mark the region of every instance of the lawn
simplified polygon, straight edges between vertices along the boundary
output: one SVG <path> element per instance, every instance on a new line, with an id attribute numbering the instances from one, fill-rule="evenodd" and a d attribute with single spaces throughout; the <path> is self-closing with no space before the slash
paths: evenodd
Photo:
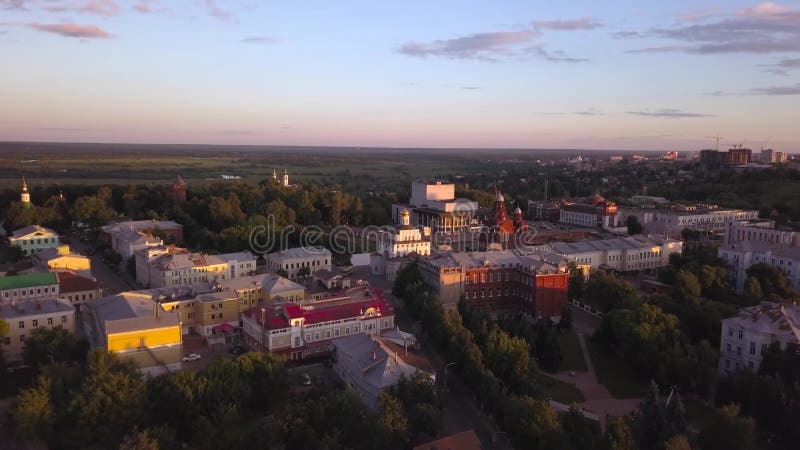
<path id="1" fill-rule="evenodd" d="M 538 378 L 540 387 L 543 395 L 545 397 L 564 404 L 579 403 L 585 401 L 585 399 L 581 392 L 573 385 L 557 380 L 545 375 L 543 375 Z"/>
<path id="2" fill-rule="evenodd" d="M 574 331 L 570 330 L 559 335 L 559 345 L 562 357 L 562 360 L 559 367 L 559 371 L 587 371 L 586 364 L 577 334 Z"/>
<path id="3" fill-rule="evenodd" d="M 623 360 L 606 352 L 589 338 L 587 345 L 593 365 L 595 369 L 599 382 L 605 386 L 610 392 L 614 398 L 636 398 L 645 396 L 647 389 L 647 385 L 635 376 L 632 372 L 628 364 Z"/>

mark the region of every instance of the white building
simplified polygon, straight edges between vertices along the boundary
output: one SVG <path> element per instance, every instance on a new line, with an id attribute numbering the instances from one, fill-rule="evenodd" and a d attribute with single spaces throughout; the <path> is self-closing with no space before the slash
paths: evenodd
<path id="1" fill-rule="evenodd" d="M 267 268 L 276 271 L 281 270 L 285 271 L 288 279 L 295 279 L 301 276 L 301 272 L 308 275 L 320 269 L 330 270 L 332 266 L 331 252 L 323 247 L 297 247 L 282 251 L 271 253 L 266 255 Z"/>
<path id="2" fill-rule="evenodd" d="M 391 348 L 380 337 L 357 334 L 333 340 L 332 343 L 335 348 L 334 370 L 345 383 L 360 399 L 370 410 L 376 410 L 378 406 L 378 399 L 382 393 L 396 386 L 402 378 L 411 379 L 416 373 L 423 372 L 435 381 L 435 374 L 425 371 L 407 362 L 399 352 Z"/>
<path id="3" fill-rule="evenodd" d="M 767 302 L 763 302 L 758 305 L 741 309 L 736 316 L 722 320 L 719 367 L 720 373 L 728 373 L 743 369 L 757 371 L 768 347 L 775 342 L 779 342 L 782 349 L 789 343 L 800 343 L 800 306 L 792 304 L 779 304 Z"/>
<path id="4" fill-rule="evenodd" d="M 150 247 L 157 247 L 165 245 L 163 240 L 159 238 L 143 232 L 135 230 L 124 230 L 110 234 L 112 249 L 122 257 L 123 262 L 134 256 L 135 252 Z"/>
<path id="5" fill-rule="evenodd" d="M 725 239 L 725 244 L 729 245 L 744 241 L 756 241 L 782 245 L 787 246 L 800 246 L 800 233 L 786 230 L 776 229 L 774 220 L 759 219 L 758 220 L 738 221 L 733 221 L 728 223 Z"/>
<path id="6" fill-rule="evenodd" d="M 800 290 L 800 247 L 777 244 L 759 241 L 742 241 L 735 243 L 718 247 L 718 256 L 725 261 L 730 268 L 731 283 L 736 293 L 741 295 L 744 290 L 744 284 L 747 277 L 746 271 L 754 264 L 764 263 L 775 267 L 783 271 L 787 277 L 788 284 L 796 290 Z"/>
<path id="7" fill-rule="evenodd" d="M 721 233 L 725 232 L 729 222 L 758 219 L 759 214 L 757 210 L 724 209 L 714 205 L 696 205 L 684 206 L 680 205 L 661 209 L 645 208 L 620 208 L 620 217 L 617 223 L 626 223 L 627 217 L 636 216 L 645 233 L 662 235 L 676 239 L 681 239 L 683 229 L 689 229 Z"/>
<path id="8" fill-rule="evenodd" d="M 762 164 L 768 164 L 783 163 L 787 162 L 788 158 L 788 154 L 785 152 L 775 151 L 772 149 L 762 149 L 760 154 L 759 161 Z"/>
<path id="9" fill-rule="evenodd" d="M 416 253 L 423 256 L 430 255 L 430 241 L 423 238 L 421 231 L 417 228 L 410 226 L 410 214 L 408 210 L 401 211 L 401 222 L 400 226 L 381 233 L 377 243 L 377 252 L 388 258 L 394 258 L 404 256 L 410 253 Z"/>
<path id="10" fill-rule="evenodd" d="M 312 306 L 302 306 L 293 302 L 273 301 L 262 306 L 257 306 L 242 314 L 244 339 L 250 348 L 257 351 L 267 351 L 285 355 L 288 359 L 297 360 L 329 353 L 332 349 L 330 340 L 358 333 L 378 334 L 382 331 L 394 328 L 394 314 L 390 304 L 376 292 L 366 290 L 369 295 L 349 300 L 340 300 L 329 302 L 318 301 Z"/>
<path id="11" fill-rule="evenodd" d="M 226 262 L 213 255 L 191 252 L 184 248 L 170 247 L 155 247 L 141 250 L 135 253 L 137 282 L 148 288 L 183 286 L 187 285 L 224 280 L 229 277 L 229 270 Z"/>
<path id="12" fill-rule="evenodd" d="M 600 268 L 624 272 L 655 269 L 669 265 L 669 255 L 673 253 L 681 254 L 683 249 L 683 242 L 658 236 L 635 235 L 630 237 L 576 242 L 572 243 L 560 242 L 553 242 L 536 248 L 539 250 L 552 252 L 561 255 L 579 265 L 589 266 L 592 271 Z"/>
<path id="13" fill-rule="evenodd" d="M 59 246 L 59 235 L 54 231 L 48 228 L 42 227 L 38 225 L 30 225 L 12 232 L 12 235 L 9 240 L 11 245 L 19 247 L 25 255 L 31 255 L 45 248 L 55 248 Z"/>
<path id="14" fill-rule="evenodd" d="M 454 232 L 467 229 L 472 226 L 478 224 L 475 218 L 478 208 L 478 203 L 467 199 L 455 198 L 455 184 L 439 181 L 430 182 L 420 180 L 412 182 L 411 191 L 411 197 L 408 205 L 392 204 L 392 223 L 401 224 L 401 212 L 410 211 L 410 224 L 416 227 L 428 227 L 434 232 Z"/>
<path id="15" fill-rule="evenodd" d="M 257 256 L 248 250 L 240 252 L 216 255 L 217 258 L 227 263 L 229 268 L 229 278 L 235 278 L 245 276 L 255 275 L 257 268 Z"/>
<path id="16" fill-rule="evenodd" d="M 38 328 L 54 328 L 60 326 L 71 333 L 75 333 L 75 307 L 63 302 L 52 299 L 29 299 L 7 304 L 0 303 L 0 319 L 8 324 L 9 331 L 7 335 L 1 338 L 0 349 L 7 362 L 14 362 L 21 361 L 26 338 L 30 336 L 32 331 Z"/>

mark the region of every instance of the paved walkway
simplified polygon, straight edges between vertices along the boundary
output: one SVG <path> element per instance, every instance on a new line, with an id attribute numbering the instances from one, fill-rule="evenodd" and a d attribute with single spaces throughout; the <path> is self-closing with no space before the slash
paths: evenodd
<path id="1" fill-rule="evenodd" d="M 577 405 L 578 406 L 601 417 L 601 421 L 605 421 L 606 416 L 620 416 L 627 415 L 634 411 L 641 400 L 636 398 L 630 399 L 617 399 L 613 397 L 606 387 L 599 382 L 586 345 L 584 334 L 579 332 L 577 335 L 587 368 L 587 372 L 577 371 L 571 373 L 566 371 L 551 375 L 545 375 L 573 385 L 583 394 L 585 401 Z"/>

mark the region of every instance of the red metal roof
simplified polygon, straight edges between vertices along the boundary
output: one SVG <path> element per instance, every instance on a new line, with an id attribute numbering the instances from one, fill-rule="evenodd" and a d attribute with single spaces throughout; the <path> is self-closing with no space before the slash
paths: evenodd
<path id="1" fill-rule="evenodd" d="M 289 320 L 303 318 L 305 325 L 354 318 L 359 318 L 372 309 L 384 317 L 394 315 L 392 307 L 384 298 L 380 289 L 373 289 L 373 298 L 327 306 L 313 306 L 305 307 L 292 303 L 287 303 L 280 305 L 257 306 L 244 313 L 261 324 L 263 317 L 266 329 L 281 329 L 290 327 Z"/>
<path id="2" fill-rule="evenodd" d="M 67 271 L 60 271 L 56 273 L 58 278 L 59 286 L 59 293 L 68 293 L 88 291 L 98 289 L 98 283 L 93 279 L 78 275 L 73 272 Z"/>

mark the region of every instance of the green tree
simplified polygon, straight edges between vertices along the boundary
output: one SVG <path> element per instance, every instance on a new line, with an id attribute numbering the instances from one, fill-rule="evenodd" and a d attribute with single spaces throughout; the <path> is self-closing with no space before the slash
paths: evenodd
<path id="1" fill-rule="evenodd" d="M 573 314 L 570 305 L 565 305 L 562 309 L 561 316 L 558 325 L 559 329 L 564 330 L 569 330 L 572 328 L 573 320 Z"/>
<path id="2" fill-rule="evenodd" d="M 19 435 L 29 440 L 45 440 L 52 434 L 56 424 L 56 407 L 51 403 L 50 392 L 52 380 L 48 378 L 41 378 L 34 387 L 23 390 L 17 397 L 13 415 Z"/>
<path id="3" fill-rule="evenodd" d="M 586 419 L 576 405 L 572 404 L 568 412 L 561 417 L 561 427 L 564 433 L 568 438 L 570 445 L 569 449 L 580 450 L 591 450 L 600 449 L 602 444 L 602 435 L 599 424 L 596 422 Z"/>
<path id="4" fill-rule="evenodd" d="M 759 281 L 756 277 L 752 276 L 748 276 L 745 281 L 744 286 L 744 295 L 747 300 L 751 302 L 756 302 L 763 298 L 764 294 Z"/>
<path id="5" fill-rule="evenodd" d="M 397 398 L 387 393 L 382 393 L 378 399 L 378 416 L 377 421 L 381 430 L 388 438 L 385 445 L 389 445 L 395 448 L 402 448 L 409 440 L 409 424 L 402 404 Z"/>
<path id="6" fill-rule="evenodd" d="M 34 329 L 25 341 L 23 349 L 23 362 L 37 369 L 44 365 L 59 361 L 64 362 L 80 362 L 85 361 L 89 346 L 85 339 L 78 339 L 75 335 L 61 327 L 61 325 L 53 328 L 39 327 Z"/>
<path id="7" fill-rule="evenodd" d="M 550 320 L 542 320 L 537 324 L 536 339 L 534 347 L 534 353 L 540 366 L 546 370 L 552 372 L 556 372 L 560 365 L 562 358 L 559 342 L 558 331 Z"/>
<path id="8" fill-rule="evenodd" d="M 84 223 L 93 228 L 96 228 L 107 223 L 116 215 L 116 211 L 111 208 L 105 200 L 95 196 L 84 196 L 77 199 L 74 204 L 71 211 L 71 216 L 76 220 Z"/>
<path id="9" fill-rule="evenodd" d="M 626 418 L 620 417 L 609 419 L 606 429 L 605 436 L 606 447 L 610 450 L 636 450 L 636 445 L 631 428 Z"/>
<path id="10" fill-rule="evenodd" d="M 626 218 L 626 223 L 628 234 L 632 236 L 635 235 L 643 233 L 643 226 L 638 222 L 638 217 L 631 215 Z"/>
<path id="11" fill-rule="evenodd" d="M 119 448 L 122 450 L 159 450 L 159 446 L 157 440 L 149 436 L 147 431 L 142 431 L 140 432 L 134 432 L 132 435 L 126 436 Z"/>
<path id="12" fill-rule="evenodd" d="M 586 289 L 586 278 L 582 269 L 573 262 L 568 262 L 567 269 L 569 273 L 568 286 L 568 298 L 574 300 L 583 300 Z"/>
<path id="13" fill-rule="evenodd" d="M 626 281 L 622 281 L 611 275 L 595 272 L 590 278 L 587 287 L 587 299 L 605 313 L 613 309 L 629 303 L 637 301 L 636 293 L 634 287 Z"/>
<path id="14" fill-rule="evenodd" d="M 484 353 L 487 364 L 491 369 L 495 375 L 512 385 L 526 380 L 529 374 L 530 361 L 529 360 L 529 348 L 524 339 L 512 337 L 496 325 L 492 328 L 485 346 Z"/>
<path id="15" fill-rule="evenodd" d="M 748 278 L 752 277 L 758 280 L 764 297 L 768 297 L 774 295 L 782 298 L 786 298 L 792 296 L 793 292 L 787 281 L 786 274 L 777 267 L 763 263 L 754 264 L 747 269 Z"/>
<path id="16" fill-rule="evenodd" d="M 702 430 L 698 438 L 698 442 L 703 450 L 752 450 L 756 448 L 755 429 L 755 421 L 750 418 L 739 417 L 740 408 L 736 405 L 732 404 L 723 407 L 717 410 L 712 419 Z"/>
<path id="17" fill-rule="evenodd" d="M 663 444 L 664 450 L 693 450 L 686 436 L 680 434 L 674 436 L 669 439 Z"/>
<path id="18" fill-rule="evenodd" d="M 692 273 L 687 271 L 681 270 L 675 275 L 675 294 L 681 299 L 692 301 L 696 301 L 700 297 L 701 291 L 701 287 L 700 282 L 696 276 Z"/>

